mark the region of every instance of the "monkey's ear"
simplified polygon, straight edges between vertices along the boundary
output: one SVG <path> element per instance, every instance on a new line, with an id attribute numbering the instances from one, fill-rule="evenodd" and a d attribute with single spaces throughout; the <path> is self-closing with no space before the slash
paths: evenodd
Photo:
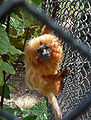
<path id="1" fill-rule="evenodd" d="M 41 30 L 41 34 L 53 34 L 55 32 L 49 28 L 45 25 L 44 25 Z"/>

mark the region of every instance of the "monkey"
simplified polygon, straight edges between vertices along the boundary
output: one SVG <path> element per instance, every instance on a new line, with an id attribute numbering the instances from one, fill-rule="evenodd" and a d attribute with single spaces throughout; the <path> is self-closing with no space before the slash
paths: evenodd
<path id="1" fill-rule="evenodd" d="M 45 25 L 44 25 L 41 31 L 41 35 L 35 38 L 34 38 L 27 43 L 25 47 L 25 62 L 26 68 L 25 81 L 28 86 L 31 90 L 35 90 L 37 91 L 44 96 L 47 96 L 48 98 L 49 103 L 52 105 L 52 109 L 56 120 L 62 118 L 62 112 L 58 104 L 57 100 L 58 99 L 54 96 L 57 95 L 62 91 L 63 87 L 63 81 L 65 76 L 67 75 L 68 71 L 66 68 L 64 69 L 60 72 L 58 72 L 59 66 L 60 68 L 60 63 L 62 63 L 63 59 L 63 49 L 61 41 L 56 35 L 54 35 L 53 31 Z"/>

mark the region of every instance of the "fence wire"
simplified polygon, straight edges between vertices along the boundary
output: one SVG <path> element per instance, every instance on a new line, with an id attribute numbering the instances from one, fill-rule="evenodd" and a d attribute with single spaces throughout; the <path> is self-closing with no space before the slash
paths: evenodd
<path id="1" fill-rule="evenodd" d="M 72 111 L 77 108 L 79 103 L 81 103 L 84 97 L 86 97 L 88 92 L 91 92 L 91 61 L 88 61 L 87 58 L 81 56 L 81 55 L 77 50 L 73 50 L 73 48 L 65 43 L 63 43 L 64 45 L 64 61 L 62 65 L 61 64 L 61 69 L 65 67 L 68 67 L 70 70 L 70 75 L 65 79 L 64 88 L 62 92 L 58 97 L 59 105 L 63 112 L 63 116 L 67 116 L 70 112 L 71 114 L 70 115 L 74 114 L 74 111 L 72 114 L 71 111 Z M 88 49 L 91 45 L 91 2 L 87 0 L 65 0 L 46 0 L 44 6 L 44 8 L 46 12 L 46 14 L 50 14 L 48 15 L 52 17 L 57 21 L 58 25 L 64 28 L 64 30 L 68 32 L 68 34 L 72 34 L 73 36 L 78 38 L 85 42 L 87 45 L 88 43 Z M 77 118 L 77 120 L 90 120 L 91 118 L 91 107 L 89 107 L 86 111 Z M 71 119 L 70 116 L 65 119 L 62 120 L 73 120 L 74 117 L 72 118 Z M 55 12 L 55 17 L 53 16 L 55 8 L 57 9 Z M 50 118 L 53 119 L 53 116 Z M 80 105 L 79 110 L 81 107 Z M 86 101 L 85 102 L 86 104 Z M 83 105 L 84 107 L 84 104 Z"/>
<path id="2" fill-rule="evenodd" d="M 46 16 L 45 16 L 44 12 L 38 10 L 35 6 L 31 5 L 29 6 L 22 0 L 8 0 L 8 1 L 0 6 L 0 20 L 11 11 L 14 7 L 22 5 L 21 6 L 23 7 L 31 14 L 39 20 L 44 24 L 48 25 L 51 28 L 65 41 L 64 43 L 63 41 L 64 47 L 64 60 L 61 66 L 61 69 L 65 67 L 67 67 L 70 69 L 70 73 L 68 77 L 65 80 L 64 84 L 64 88 L 60 95 L 58 97 L 59 104 L 61 109 L 62 109 L 63 117 L 67 116 L 68 115 L 68 117 L 62 119 L 65 120 L 72 120 L 91 104 L 91 81 L 90 82 L 91 76 L 91 61 L 90 62 L 89 60 L 91 60 L 91 48 L 90 49 L 91 43 L 91 22 L 90 24 L 91 16 L 91 2 L 87 0 L 63 0 L 46 0 L 43 6 L 45 10 L 46 14 L 49 14 L 49 16 L 54 18 L 56 22 L 50 22 L 50 19 Z M 89 107 L 86 111 L 77 118 L 77 120 L 87 120 L 91 118 L 91 107 Z M 88 60 L 86 57 L 81 57 L 81 53 L 89 58 Z M 54 119 L 54 117 L 53 116 L 48 119 Z M 87 97 L 85 101 L 84 103 L 84 97 Z M 66 42 L 71 44 L 70 45 L 66 44 L 65 42 Z M 73 48 L 77 48 L 78 50 L 74 50 Z M 83 101 L 82 105 L 80 103 Z M 90 95 L 88 95 L 88 91 L 89 93 Z M 63 28 L 63 29 L 60 28 L 64 27 Z M 80 52 L 78 52 L 79 49 Z"/>
<path id="3" fill-rule="evenodd" d="M 6 111 L 2 109 L 0 109 L 0 117 L 1 115 L 0 119 L 2 120 L 2 117 L 4 117 L 8 120 L 19 120 L 19 119 Z"/>

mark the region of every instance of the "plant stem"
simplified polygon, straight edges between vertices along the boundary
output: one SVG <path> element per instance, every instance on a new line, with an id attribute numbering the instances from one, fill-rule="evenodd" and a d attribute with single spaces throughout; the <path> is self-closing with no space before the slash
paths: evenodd
<path id="1" fill-rule="evenodd" d="M 1 102 L 1 108 L 3 109 L 4 98 L 5 90 L 6 79 L 5 78 L 5 71 L 3 71 L 4 81 L 4 86 L 3 84 L 2 89 Z M 6 32 L 9 33 L 9 28 L 10 16 L 8 14 L 7 19 L 7 21 Z M 5 57 L 4 56 L 3 61 L 7 61 Z"/>
<path id="2" fill-rule="evenodd" d="M 4 96 L 5 92 L 5 83 L 6 85 L 5 78 L 5 72 L 3 70 L 4 81 L 4 85 L 2 86 L 2 90 L 1 103 L 1 108 L 3 109 Z"/>
<path id="3" fill-rule="evenodd" d="M 22 46 L 21 50 L 24 51 L 24 49 L 26 42 L 28 38 L 29 30 L 31 29 L 27 28 L 26 30 L 26 34 L 23 46 Z"/>

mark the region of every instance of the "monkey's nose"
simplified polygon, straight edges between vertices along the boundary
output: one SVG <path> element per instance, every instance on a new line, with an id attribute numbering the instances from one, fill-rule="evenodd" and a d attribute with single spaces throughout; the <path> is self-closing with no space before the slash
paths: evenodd
<path id="1" fill-rule="evenodd" d="M 49 60 L 51 57 L 50 52 L 43 52 L 41 56 L 41 59 L 45 61 Z"/>

